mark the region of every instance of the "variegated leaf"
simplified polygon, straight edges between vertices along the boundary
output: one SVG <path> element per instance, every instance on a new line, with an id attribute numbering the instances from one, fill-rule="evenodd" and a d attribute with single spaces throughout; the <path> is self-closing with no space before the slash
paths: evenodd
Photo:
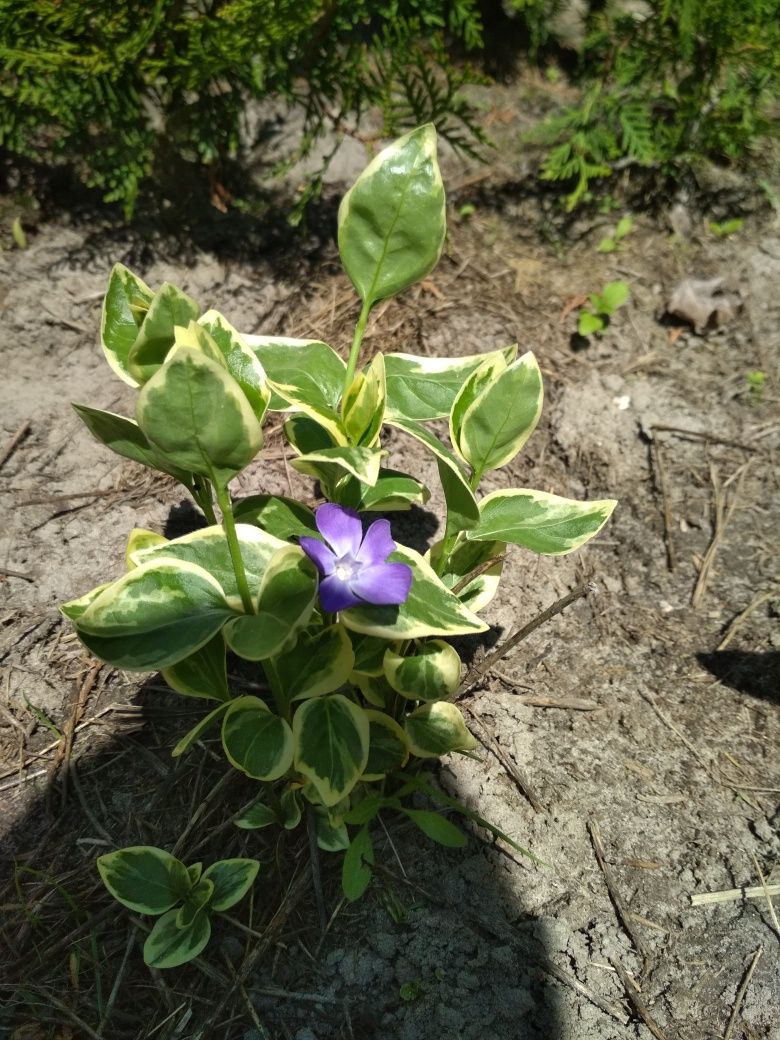
<path id="1" fill-rule="evenodd" d="M 310 781 L 325 806 L 333 806 L 350 792 L 359 779 L 366 766 L 369 748 L 369 722 L 365 711 L 341 694 L 333 694 L 306 700 L 298 708 L 293 719 L 293 730 L 295 749 L 294 765 L 297 770 Z"/>
<path id="2" fill-rule="evenodd" d="M 344 394 L 341 409 L 342 424 L 351 444 L 370 447 L 378 443 L 384 417 L 386 393 L 384 361 L 382 354 L 377 354 L 363 372 L 357 373 L 351 385 Z"/>
<path id="3" fill-rule="evenodd" d="M 188 483 L 190 478 L 187 471 L 178 466 L 152 445 L 137 423 L 132 419 L 113 413 L 74 403 L 73 407 L 94 438 L 122 457 L 128 458 L 152 469 L 168 473 L 183 483 Z"/>
<path id="4" fill-rule="evenodd" d="M 338 690 L 347 680 L 352 671 L 355 657 L 349 635 L 340 623 L 323 628 L 317 627 L 303 633 L 292 650 L 276 656 L 263 664 L 273 691 L 286 703 L 318 696 Z"/>
<path id="5" fill-rule="evenodd" d="M 101 343 L 107 362 L 114 372 L 128 385 L 135 387 L 139 384 L 128 370 L 128 357 L 150 304 L 155 294 L 139 277 L 117 262 L 112 269 L 106 294 L 103 301 L 100 328 Z"/>
<path id="6" fill-rule="evenodd" d="M 262 431 L 246 397 L 238 384 L 227 371 L 197 351 L 185 348 L 178 351 L 145 385 L 139 395 L 136 415 L 139 425 L 151 443 L 176 465 L 189 472 L 205 475 L 217 483 L 225 483 L 252 460 L 262 446 Z"/>
<path id="7" fill-rule="evenodd" d="M 369 486 L 353 478 L 341 482 L 336 490 L 336 501 L 359 512 L 385 512 L 409 510 L 413 504 L 424 505 L 430 497 L 429 489 L 412 477 L 396 471 L 381 468 L 375 485 Z"/>
<path id="8" fill-rule="evenodd" d="M 435 701 L 423 705 L 406 717 L 405 730 L 412 753 L 421 758 L 439 757 L 449 752 L 473 750 L 477 746 L 477 742 L 467 728 L 461 712 L 455 705 L 447 701 Z"/>
<path id="9" fill-rule="evenodd" d="M 361 299 L 370 306 L 380 300 L 396 294 L 423 278 L 436 266 L 443 246 L 446 228 L 444 190 L 436 156 L 436 132 L 432 124 L 427 124 L 404 135 L 378 154 L 343 198 L 339 209 L 338 238 L 342 262 Z"/>
<path id="10" fill-rule="evenodd" d="M 496 351 L 459 358 L 426 357 L 400 353 L 385 355 L 387 398 L 387 415 L 417 422 L 429 421 L 449 416 L 454 400 L 464 383 L 474 371 L 487 361 L 497 356 L 502 356 L 508 365 L 516 358 L 517 346 L 513 345 Z"/>
<path id="11" fill-rule="evenodd" d="M 225 701 L 229 696 L 226 668 L 226 653 L 224 639 L 220 631 L 209 642 L 184 659 L 162 670 L 162 677 L 169 686 L 178 693 L 191 697 Z"/>
<path id="12" fill-rule="evenodd" d="M 380 780 L 386 775 L 404 767 L 409 757 L 409 747 L 405 732 L 393 718 L 381 711 L 367 710 L 366 714 L 369 721 L 369 752 L 368 759 L 362 779 L 368 781 Z"/>
<path id="13" fill-rule="evenodd" d="M 224 717 L 222 727 L 222 740 L 226 755 L 230 763 L 254 779 L 272 781 L 284 775 L 291 766 L 293 758 L 293 740 L 291 728 L 286 721 L 273 713 L 261 699 L 251 696 L 243 696 L 232 701 Z"/>
<path id="14" fill-rule="evenodd" d="M 374 486 L 379 477 L 381 459 L 388 453 L 383 450 L 366 447 L 335 447 L 307 453 L 291 460 L 290 465 L 298 471 L 323 481 L 328 487 L 332 487 L 342 478 L 351 476 L 370 486 Z"/>
<path id="15" fill-rule="evenodd" d="M 271 399 L 271 389 L 264 369 L 255 352 L 251 350 L 243 338 L 221 314 L 214 310 L 209 310 L 198 319 L 198 324 L 208 331 L 221 352 L 227 369 L 240 386 L 247 398 L 258 421 L 262 422 Z"/>
<path id="16" fill-rule="evenodd" d="M 338 415 L 344 384 L 346 369 L 345 363 L 331 347 L 319 341 L 274 337 L 243 335 L 244 341 L 259 359 L 274 392 L 269 406 L 272 411 L 287 411 L 297 403 L 303 401 L 325 413 Z M 285 387 L 288 394 L 294 394 L 293 402 L 276 387 Z"/>
<path id="17" fill-rule="evenodd" d="M 497 541 L 493 542 L 471 541 L 461 537 L 449 555 L 446 566 L 440 577 L 450 590 L 460 586 L 457 596 L 472 612 L 477 613 L 485 608 L 493 599 L 498 589 L 503 568 L 506 549 L 506 543 Z M 426 555 L 435 570 L 439 571 L 438 564 L 443 542 L 439 541 L 434 544 Z M 491 561 L 496 561 L 486 570 L 480 569 Z"/>
<path id="18" fill-rule="evenodd" d="M 399 606 L 361 606 L 342 611 L 339 616 L 344 625 L 351 630 L 391 640 L 403 640 L 431 636 L 465 634 L 487 630 L 487 626 L 461 603 L 440 580 L 422 556 L 407 547 L 400 546 L 388 558 L 388 562 L 404 562 L 412 568 L 413 579 L 408 599 Z"/>
<path id="19" fill-rule="evenodd" d="M 460 681 L 461 661 L 455 649 L 443 640 L 432 639 L 419 646 L 413 655 L 404 656 L 388 648 L 384 658 L 384 674 L 393 689 L 407 699 L 423 701 L 433 701 L 447 698 L 457 690 Z"/>
<path id="20" fill-rule="evenodd" d="M 597 534 L 609 518 L 617 504 L 615 500 L 601 500 L 581 502 L 530 489 L 509 489 L 490 493 L 480 503 L 480 523 L 474 530 L 467 533 L 467 538 L 485 541 L 496 539 L 521 546 L 543 555 L 564 555 L 578 548 Z"/>
<path id="21" fill-rule="evenodd" d="M 190 321 L 196 319 L 201 311 L 198 304 L 177 287 L 166 281 L 155 294 L 144 317 L 137 335 L 127 357 L 128 372 L 138 384 L 144 384 L 156 373 L 174 344 L 174 330 L 176 326 L 187 327 Z"/>

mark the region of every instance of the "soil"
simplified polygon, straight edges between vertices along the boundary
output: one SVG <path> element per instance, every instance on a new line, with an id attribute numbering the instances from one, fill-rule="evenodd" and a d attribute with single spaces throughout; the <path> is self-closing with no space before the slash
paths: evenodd
<path id="1" fill-rule="evenodd" d="M 584 551 L 553 560 L 515 549 L 506 565 L 503 593 L 486 611 L 491 645 L 584 580 L 594 589 L 527 639 L 462 704 L 481 744 L 479 760 L 451 756 L 438 772 L 440 786 L 544 861 L 536 863 L 474 825 L 466 850 L 444 850 L 395 822 L 377 849 L 378 875 L 361 903 L 341 903 L 336 858 L 320 856 L 328 928 L 323 935 L 311 891 L 306 836 L 240 832 L 226 821 L 254 792 L 226 769 L 210 740 L 173 766 L 169 748 L 203 712 L 164 690 L 163 680 L 94 668 L 56 606 L 121 572 L 126 534 L 136 525 L 176 535 L 199 521 L 178 486 L 110 455 L 82 429 L 69 401 L 129 412 L 133 393 L 110 375 L 95 339 L 109 265 L 122 260 L 152 285 L 170 280 L 245 331 L 318 337 L 346 349 L 357 310 L 332 240 L 338 183 L 331 183 L 321 214 L 325 235 L 212 252 L 88 217 L 42 219 L 23 249 L 0 252 L 2 346 L 0 606 L 0 761 L 2 938 L 7 962 L 0 1025 L 13 1037 L 291 1038 L 298 1040 L 435 1040 L 445 1036 L 507 1040 L 767 1039 L 778 1036 L 778 921 L 764 896 L 693 905 L 691 896 L 769 883 L 778 860 L 780 593 L 776 568 L 780 234 L 777 216 L 747 187 L 739 198 L 744 227 L 725 239 L 707 229 L 735 197 L 713 196 L 705 213 L 680 198 L 653 212 L 634 208 L 634 228 L 616 253 L 598 253 L 597 244 L 620 214 L 565 223 L 506 149 L 493 167 L 476 170 L 447 161 L 451 231 L 441 266 L 424 284 L 377 309 L 366 348 L 436 355 L 468 355 L 516 342 L 537 354 L 546 379 L 545 417 L 523 453 L 484 487 L 530 486 L 574 497 L 620 499 L 611 523 Z M 116 843 L 177 847 L 187 859 L 239 849 L 264 861 L 250 935 L 226 924 L 196 966 L 162 974 L 146 972 L 139 951 L 144 922 L 118 910 L 96 880 L 93 858 Z M 663 313 L 681 278 L 722 275 L 742 306 L 728 323 L 699 333 Z M 287 468 L 273 427 L 263 456 L 239 478 L 237 492 L 292 492 L 314 502 L 312 486 Z M 617 277 L 630 283 L 631 298 L 600 337 L 575 337 L 577 301 Z M 426 509 L 391 518 L 400 540 L 423 545 L 435 536 L 440 500 L 435 493 Z M 437 485 L 435 467 L 412 443 L 390 435 L 391 463 Z M 516 128 L 505 94 L 492 101 L 507 142 Z M 340 172 L 348 182 L 364 161 L 355 152 Z M 460 647 L 465 657 L 485 651 L 475 640 Z M 747 381 L 754 371 L 767 373 L 763 389 Z"/>

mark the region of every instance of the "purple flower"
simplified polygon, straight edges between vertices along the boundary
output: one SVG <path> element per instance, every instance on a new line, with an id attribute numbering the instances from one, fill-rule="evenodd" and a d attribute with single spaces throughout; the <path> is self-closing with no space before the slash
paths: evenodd
<path id="1" fill-rule="evenodd" d="M 397 548 L 390 534 L 390 524 L 386 519 L 377 520 L 370 525 L 364 537 L 360 518 L 353 510 L 334 504 L 325 504 L 316 511 L 315 522 L 325 542 L 312 537 L 299 537 L 300 546 L 316 565 L 322 577 L 319 588 L 321 604 L 326 612 L 333 613 L 363 604 L 382 605 L 399 605 L 407 600 L 412 582 L 412 570 L 408 565 L 401 563 L 387 563 L 387 557 Z"/>

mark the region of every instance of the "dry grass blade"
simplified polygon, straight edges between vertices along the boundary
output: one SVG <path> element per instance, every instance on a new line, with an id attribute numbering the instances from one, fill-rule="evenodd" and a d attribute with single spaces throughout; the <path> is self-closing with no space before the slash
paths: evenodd
<path id="1" fill-rule="evenodd" d="M 749 462 L 741 466 L 725 485 L 721 485 L 717 467 L 710 465 L 710 474 L 714 496 L 714 518 L 712 539 L 704 555 L 695 587 L 691 599 L 691 606 L 697 610 L 702 604 L 714 566 L 714 562 L 724 537 L 726 528 L 740 499 L 745 475 L 750 464 Z M 730 497 L 727 488 L 736 479 L 736 486 Z"/>
<path id="2" fill-rule="evenodd" d="M 18 446 L 27 435 L 31 428 L 31 423 L 25 420 L 17 429 L 8 442 L 0 455 L 0 469 L 6 462 Z"/>
<path id="3" fill-rule="evenodd" d="M 765 897 L 775 933 L 780 940 L 780 924 L 772 901 L 772 897 L 760 866 L 755 855 L 751 854 L 752 859 L 760 882 L 762 893 Z M 777 888 L 780 886 L 772 886 Z"/>
<path id="4" fill-rule="evenodd" d="M 779 593 L 778 587 L 774 587 L 756 596 L 747 608 L 746 608 L 731 621 L 723 638 L 715 650 L 720 651 L 725 649 L 731 641 L 738 630 L 749 616 L 768 600 Z"/>
<path id="5" fill-rule="evenodd" d="M 523 772 L 503 749 L 499 743 L 495 733 L 490 726 L 475 713 L 468 708 L 464 709 L 472 722 L 478 726 L 484 737 L 477 733 L 476 735 L 485 748 L 493 753 L 523 795 L 530 803 L 536 812 L 546 812 L 544 805 L 531 784 Z"/>
<path id="6" fill-rule="evenodd" d="M 737 992 L 734 1005 L 724 1035 L 723 1040 L 730 1040 L 733 1033 L 740 1010 L 747 990 L 749 986 L 759 961 L 763 953 L 763 947 L 759 947 L 754 953 L 750 964 L 746 972 L 742 982 Z"/>
<path id="7" fill-rule="evenodd" d="M 641 997 L 638 987 L 618 961 L 613 961 L 612 964 L 620 979 L 630 1003 L 636 1013 L 654 1037 L 658 1040 L 667 1040 L 667 1036 L 654 1019 Z"/>
<path id="8" fill-rule="evenodd" d="M 692 894 L 690 898 L 692 906 L 702 906 L 748 899 L 770 898 L 774 896 L 780 895 L 780 884 L 765 884 L 763 886 L 751 887 Z"/>
<path id="9" fill-rule="evenodd" d="M 654 465 L 654 472 L 656 476 L 658 489 L 661 495 L 662 503 L 662 512 L 664 527 L 664 541 L 666 550 L 668 571 L 674 572 L 677 562 L 672 533 L 673 522 L 666 476 L 666 471 L 662 449 L 658 438 L 654 437 L 651 443 L 651 455 Z"/>
<path id="10" fill-rule="evenodd" d="M 606 860 L 600 829 L 595 820 L 589 820 L 587 825 L 596 858 L 603 875 L 611 899 L 621 923 L 637 952 L 643 958 L 643 971 L 648 959 L 648 952 L 633 926 L 631 912 L 620 894 L 616 879 L 611 867 Z"/>

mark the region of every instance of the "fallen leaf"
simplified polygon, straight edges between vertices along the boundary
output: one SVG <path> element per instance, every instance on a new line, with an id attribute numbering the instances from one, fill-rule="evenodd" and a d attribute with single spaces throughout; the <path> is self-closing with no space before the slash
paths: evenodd
<path id="1" fill-rule="evenodd" d="M 675 344 L 685 330 L 685 327 L 681 326 L 676 326 L 668 328 L 668 341 L 670 345 Z"/>
<path id="2" fill-rule="evenodd" d="M 721 276 L 708 279 L 687 278 L 680 282 L 672 294 L 667 309 L 668 313 L 689 323 L 698 331 L 703 331 L 713 320 L 716 324 L 721 325 L 733 319 L 741 306 L 740 296 L 722 291 L 724 280 Z"/>
<path id="3" fill-rule="evenodd" d="M 422 291 L 434 296 L 438 299 L 445 299 L 445 295 L 431 279 L 423 279 L 420 283 L 420 288 Z"/>
<path id="4" fill-rule="evenodd" d="M 514 293 L 521 293 L 523 288 L 527 285 L 537 282 L 543 268 L 543 264 L 538 260 L 530 258 L 507 258 L 507 265 L 515 272 Z"/>
<path id="5" fill-rule="evenodd" d="M 587 294 L 583 294 L 568 299 L 565 303 L 560 314 L 559 321 L 563 322 L 572 311 L 579 308 L 589 301 L 589 297 Z"/>

